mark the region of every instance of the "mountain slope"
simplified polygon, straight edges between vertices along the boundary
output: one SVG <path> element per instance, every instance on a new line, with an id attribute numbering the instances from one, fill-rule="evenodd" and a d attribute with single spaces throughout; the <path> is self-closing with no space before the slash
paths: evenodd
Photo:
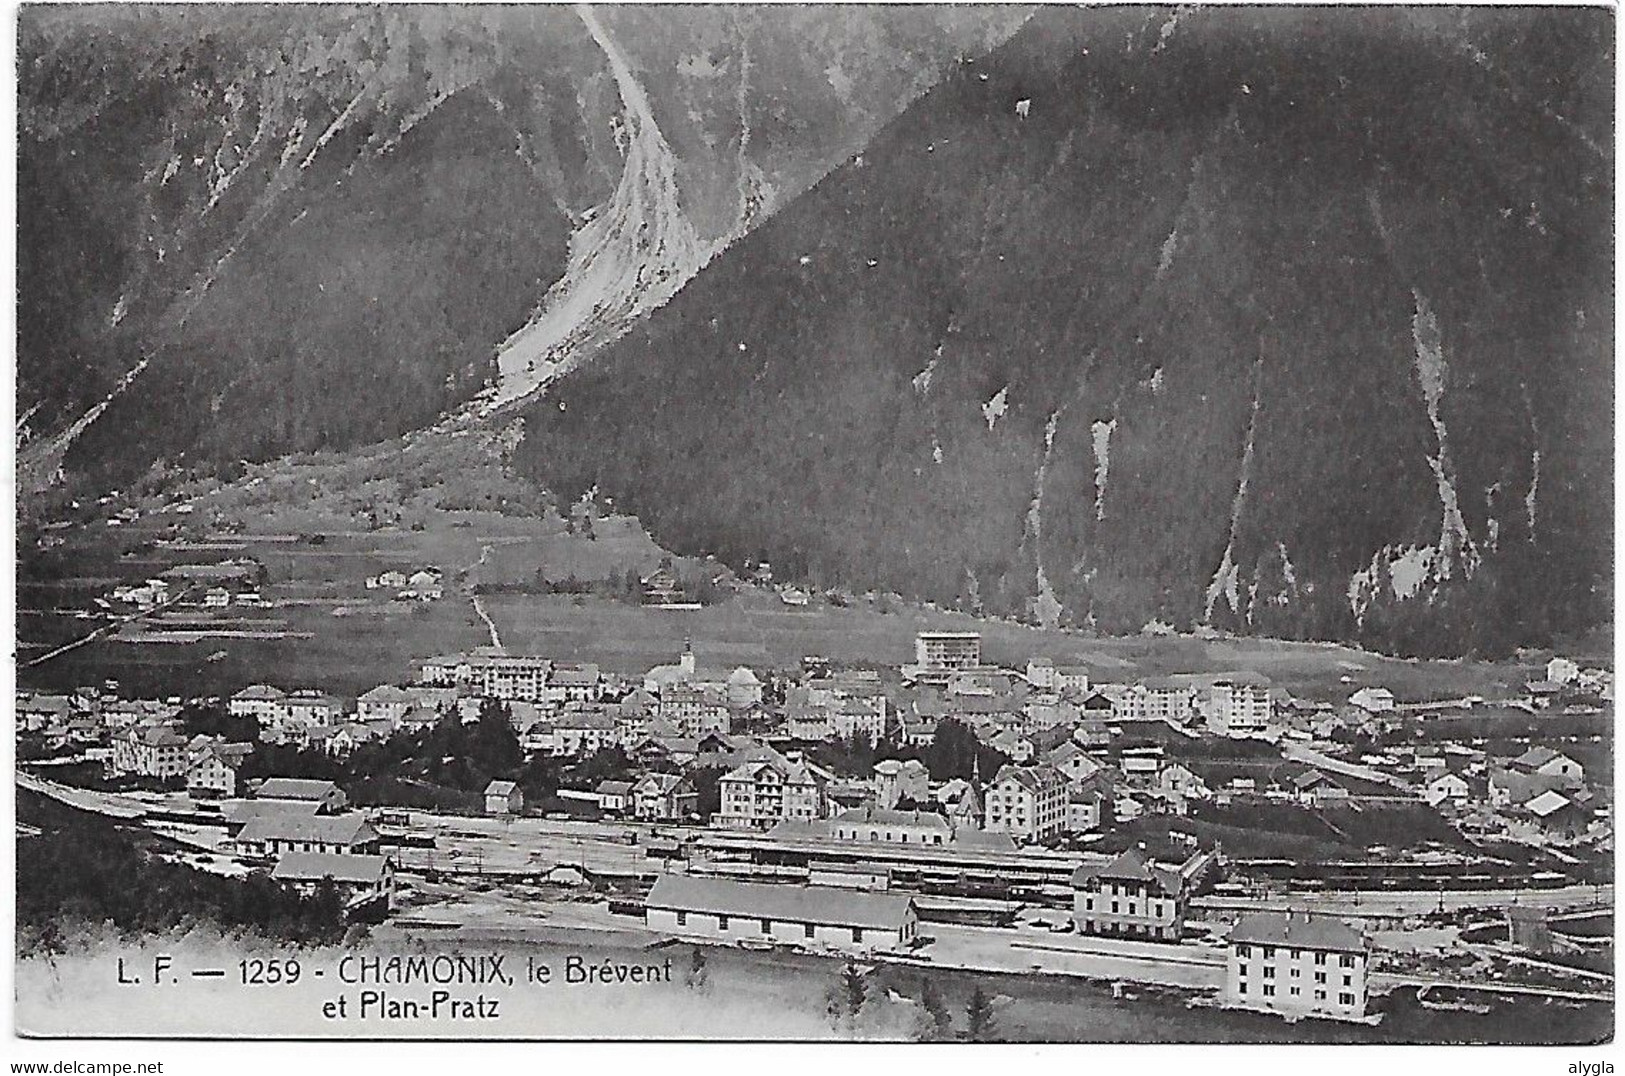
<path id="1" fill-rule="evenodd" d="M 933 600 L 1120 631 L 1150 622 L 1349 639 L 1431 654 L 1533 641 L 1608 618 L 1611 538 L 1611 22 L 1605 11 L 1224 10 L 1050 9 L 984 61 L 963 65 L 845 166 L 702 272 L 674 301 L 533 408 L 521 457 L 540 479 L 567 496 L 596 483 L 673 547 L 770 561 L 818 582 L 892 587 Z"/>
<path id="2" fill-rule="evenodd" d="M 90 484 L 125 481 L 158 459 L 210 465 L 372 442 L 428 423 L 489 387 L 508 400 L 524 396 L 531 353 L 498 363 L 504 342 L 536 327 L 567 345 L 543 360 L 573 359 L 665 299 L 716 251 L 815 181 L 934 80 L 950 57 L 1004 40 L 1025 15 L 1017 9 L 801 9 L 770 19 L 749 8 L 394 7 L 245 6 L 236 8 L 29 8 L 19 23 L 20 459 L 25 490 L 49 488 L 64 469 Z M 687 237 L 682 243 L 639 244 L 644 231 Z M 659 273 L 667 290 L 651 298 L 644 284 Z"/>

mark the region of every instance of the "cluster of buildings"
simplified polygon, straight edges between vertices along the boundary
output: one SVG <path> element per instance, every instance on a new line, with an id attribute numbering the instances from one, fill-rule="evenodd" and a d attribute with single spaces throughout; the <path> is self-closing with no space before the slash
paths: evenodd
<path id="1" fill-rule="evenodd" d="M 1001 835 L 1018 844 L 1045 844 L 1104 831 L 1147 814 L 1183 816 L 1201 802 L 1288 801 L 1311 807 L 1366 798 L 1421 798 L 1467 830 L 1544 844 L 1610 839 L 1605 808 L 1575 759 L 1546 747 L 1499 759 L 1465 743 L 1411 744 L 1351 755 L 1346 730 L 1380 737 L 1407 709 L 1379 684 L 1357 688 L 1343 706 L 1293 699 L 1259 674 L 1241 671 L 1101 682 L 1087 668 L 1036 657 L 1017 670 L 986 663 L 975 632 L 925 631 L 916 637 L 914 661 L 896 670 L 838 668 L 809 657 L 797 675 L 761 675 L 747 666 L 701 666 L 692 647 L 639 675 L 617 675 L 596 665 L 484 648 L 424 660 L 411 683 L 378 685 L 353 700 L 314 690 L 251 685 L 226 700 L 231 714 L 256 720 L 261 740 L 346 755 L 361 745 L 428 728 L 453 713 L 472 721 L 490 699 L 502 702 L 526 754 L 575 761 L 614 747 L 633 763 L 630 777 L 570 791 L 613 818 L 705 822 L 719 829 L 769 831 L 775 826 L 849 819 L 861 811 L 926 812 L 946 822 L 945 838 L 972 832 Z M 40 695 L 19 700 L 22 728 L 49 728 L 63 742 L 108 745 L 112 770 L 167 780 L 182 776 L 201 793 L 231 796 L 244 745 L 202 745 L 183 737 L 171 720 L 179 699 L 142 713 L 114 698 L 99 698 L 92 716 L 77 697 Z M 1171 727 L 1173 740 L 1204 736 L 1305 744 L 1342 764 L 1286 762 L 1217 781 L 1151 736 L 1135 736 L 1135 724 Z M 950 718 L 969 730 L 984 753 L 970 775 L 933 782 L 919 758 L 886 757 L 870 772 L 837 772 L 817 760 L 841 756 L 819 745 L 853 741 L 888 745 L 883 755 L 925 754 Z M 695 772 L 720 770 L 717 804 L 700 820 Z M 1592 683 L 1596 672 L 1556 658 L 1546 672 L 1556 683 Z M 428 583 L 384 575 L 378 585 Z"/>
<path id="2" fill-rule="evenodd" d="M 140 583 L 116 586 L 106 598 L 97 600 L 104 608 L 144 611 L 184 601 L 206 608 L 223 608 L 231 605 L 260 606 L 265 604 L 258 588 L 265 572 L 261 564 L 251 559 L 246 558 L 207 564 L 180 564 Z"/>
<path id="3" fill-rule="evenodd" d="M 438 567 L 427 566 L 408 569 L 390 569 L 366 579 L 365 584 L 367 590 L 380 590 L 393 592 L 393 600 L 426 602 L 439 600 L 443 595 L 443 573 Z"/>

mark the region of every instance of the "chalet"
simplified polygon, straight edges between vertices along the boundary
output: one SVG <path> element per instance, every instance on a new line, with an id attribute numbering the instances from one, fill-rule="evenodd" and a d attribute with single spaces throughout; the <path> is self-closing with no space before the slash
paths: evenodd
<path id="1" fill-rule="evenodd" d="M 683 821 L 695 814 L 697 809 L 697 793 L 691 781 L 685 777 L 664 773 L 650 773 L 633 783 L 631 794 L 632 812 L 639 821 Z"/>
<path id="2" fill-rule="evenodd" d="M 1424 790 L 1424 798 L 1428 804 L 1437 808 L 1445 805 L 1456 807 L 1466 803 L 1470 794 L 1470 787 L 1467 781 L 1458 774 L 1446 773 L 1430 779 Z"/>
<path id="3" fill-rule="evenodd" d="M 1369 943 L 1364 935 L 1343 920 L 1294 912 L 1258 912 L 1242 916 L 1230 933 L 1223 1000 L 1229 1005 L 1297 1016 L 1317 1016 L 1362 1020 L 1366 1011 Z"/>
<path id="4" fill-rule="evenodd" d="M 1572 842 L 1584 835 L 1591 820 L 1589 812 L 1570 797 L 1554 790 L 1547 790 L 1525 804 L 1522 812 L 1528 819 L 1538 836 L 1552 842 Z"/>
<path id="5" fill-rule="evenodd" d="M 288 812 L 270 813 L 248 822 L 236 836 L 236 845 L 245 856 L 277 857 L 292 852 L 309 852 L 335 854 L 376 854 L 379 849 L 379 834 L 360 813 L 333 816 Z"/>
<path id="6" fill-rule="evenodd" d="M 1205 800 L 1211 797 L 1211 793 L 1205 781 L 1182 763 L 1175 762 L 1166 766 L 1159 771 L 1153 783 L 1153 791 L 1176 795 L 1189 800 Z"/>
<path id="7" fill-rule="evenodd" d="M 323 814 L 336 814 L 344 810 L 348 804 L 347 795 L 331 781 L 280 777 L 265 779 L 254 791 L 255 798 L 262 801 L 285 801 L 315 804 L 314 810 Z"/>
<path id="8" fill-rule="evenodd" d="M 664 933 L 724 940 L 755 940 L 778 944 L 853 951 L 895 951 L 910 948 L 917 940 L 918 912 L 910 896 L 798 885 L 752 883 L 678 875 L 661 875 L 644 903 L 647 928 Z"/>
<path id="9" fill-rule="evenodd" d="M 1571 757 L 1544 746 L 1533 746 L 1512 761 L 1510 766 L 1518 772 L 1581 781 L 1584 777 L 1583 767 Z"/>
<path id="10" fill-rule="evenodd" d="M 519 814 L 523 808 L 523 793 L 515 782 L 504 780 L 492 780 L 484 790 L 485 813 L 494 816 L 506 816 Z"/>
<path id="11" fill-rule="evenodd" d="M 271 874 L 272 879 L 306 895 L 313 893 L 325 882 L 333 884 L 348 903 L 382 900 L 386 910 L 392 909 L 395 895 L 395 869 L 392 860 L 380 855 L 310 852 L 295 851 L 282 854 Z"/>
<path id="12" fill-rule="evenodd" d="M 1074 893 L 1074 927 L 1081 933 L 1177 942 L 1183 934 L 1187 892 L 1181 871 L 1150 862 L 1141 848 L 1133 848 L 1104 864 L 1081 866 L 1071 876 Z"/>
<path id="13" fill-rule="evenodd" d="M 1347 800 L 1350 794 L 1347 788 L 1325 773 L 1314 769 L 1307 769 L 1288 779 L 1288 789 L 1295 800 L 1305 805 L 1314 806 L 1330 800 Z"/>

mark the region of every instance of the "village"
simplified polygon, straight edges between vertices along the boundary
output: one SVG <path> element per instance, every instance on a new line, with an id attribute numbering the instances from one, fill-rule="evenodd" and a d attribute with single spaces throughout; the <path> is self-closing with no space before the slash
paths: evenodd
<path id="1" fill-rule="evenodd" d="M 1349 681 L 1341 700 L 1298 698 L 1251 669 L 1112 681 L 1087 665 L 1034 654 L 1018 669 L 985 662 L 979 632 L 919 630 L 910 664 L 861 666 L 807 654 L 794 669 L 705 662 L 692 644 L 639 675 L 495 647 L 421 658 L 402 678 L 348 698 L 296 684 L 254 684 L 225 697 L 123 698 L 116 683 L 18 698 L 23 786 L 82 808 L 140 821 L 176 844 L 178 861 L 232 875 L 258 871 L 297 891 L 336 886 L 353 920 L 435 930 L 487 922 L 549 922 L 694 942 L 1006 972 L 1044 972 L 1189 990 L 1193 1003 L 1361 1023 L 1381 1018 L 1375 997 L 1402 988 L 1454 992 L 1440 1005 L 1482 1011 L 1482 998 L 1530 992 L 1580 1001 L 1612 995 L 1606 936 L 1590 927 L 1612 913 L 1610 788 L 1564 720 L 1612 711 L 1612 673 L 1557 656 L 1513 698 L 1403 699 L 1383 684 Z M 367 580 L 410 601 L 437 599 L 438 571 Z M 1485 723 L 1546 723 L 1550 737 L 1466 735 Z M 243 573 L 233 600 L 255 592 Z M 658 572 L 645 587 L 672 588 Z"/>

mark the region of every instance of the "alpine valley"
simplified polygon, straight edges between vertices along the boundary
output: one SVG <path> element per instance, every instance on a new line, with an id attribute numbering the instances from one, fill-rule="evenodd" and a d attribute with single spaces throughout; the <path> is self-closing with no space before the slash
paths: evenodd
<path id="1" fill-rule="evenodd" d="M 161 471 L 234 480 L 248 462 L 374 444 L 447 422 L 524 427 L 513 468 L 562 500 L 608 495 L 672 552 L 772 564 L 779 578 L 1102 632 L 1199 629 L 1347 641 L 1414 656 L 1501 652 L 1584 632 L 1612 621 L 1612 13 L 1602 9 L 785 7 L 589 8 L 483 6 L 258 8 L 27 9 L 20 23 L 18 475 L 27 515 Z"/>

